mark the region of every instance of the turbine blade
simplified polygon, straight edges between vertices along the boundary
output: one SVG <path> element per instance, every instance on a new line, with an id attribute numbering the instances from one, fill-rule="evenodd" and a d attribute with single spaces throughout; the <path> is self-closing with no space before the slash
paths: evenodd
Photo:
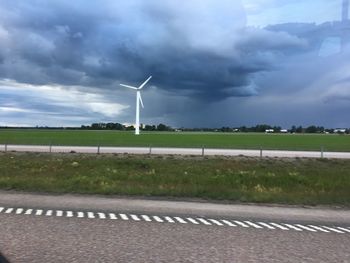
<path id="1" fill-rule="evenodd" d="M 138 88 L 131 86 L 123 84 L 120 84 L 121 86 L 132 89 L 137 90 Z"/>
<path id="2" fill-rule="evenodd" d="M 144 105 L 142 99 L 141 94 L 139 94 L 139 100 L 141 104 L 142 108 L 144 108 Z"/>
<path id="3" fill-rule="evenodd" d="M 142 89 L 152 77 L 151 75 L 147 80 L 140 85 L 138 89 Z"/>

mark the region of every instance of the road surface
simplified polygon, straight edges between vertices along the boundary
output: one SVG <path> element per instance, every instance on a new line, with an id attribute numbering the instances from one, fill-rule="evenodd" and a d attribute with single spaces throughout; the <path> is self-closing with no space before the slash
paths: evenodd
<path id="1" fill-rule="evenodd" d="M 1 191 L 0 196 L 0 253 L 10 262 L 350 262 L 350 210 L 331 209 L 243 205 L 236 205 L 158 200 L 141 200 L 128 198 L 64 195 L 43 195 L 12 193 Z"/>
<path id="2" fill-rule="evenodd" d="M 195 155 L 218 156 L 241 156 L 239 155 L 255 157 L 276 157 L 293 158 L 297 157 L 304 158 L 327 158 L 350 159 L 350 152 L 332 152 L 310 151 L 294 151 L 272 150 L 254 150 L 232 149 L 221 149 L 187 148 L 145 147 L 107 147 L 85 146 L 59 146 L 37 145 L 0 145 L 0 151 L 34 152 L 48 152 L 67 153 L 71 152 L 84 153 L 117 153 L 121 154 L 125 153 L 132 154 L 150 154 L 167 155 L 171 154 L 180 155 Z"/>

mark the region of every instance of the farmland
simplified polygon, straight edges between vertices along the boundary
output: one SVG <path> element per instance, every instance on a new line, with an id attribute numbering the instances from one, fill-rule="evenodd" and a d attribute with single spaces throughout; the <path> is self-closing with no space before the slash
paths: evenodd
<path id="1" fill-rule="evenodd" d="M 323 147 L 325 151 L 350 151 L 350 135 L 310 134 L 273 134 L 251 133 L 217 133 L 171 132 L 144 132 L 140 135 L 136 136 L 131 132 L 109 131 L 92 131 L 70 130 L 6 130 L 4 129 L 0 131 L 0 144 L 17 144 L 40 145 L 58 145 L 91 146 L 99 145 L 104 146 L 133 146 L 146 147 L 150 146 L 159 147 L 196 147 L 217 148 L 244 149 L 257 149 L 261 148 L 266 149 L 291 150 L 309 150 L 318 151 Z"/>

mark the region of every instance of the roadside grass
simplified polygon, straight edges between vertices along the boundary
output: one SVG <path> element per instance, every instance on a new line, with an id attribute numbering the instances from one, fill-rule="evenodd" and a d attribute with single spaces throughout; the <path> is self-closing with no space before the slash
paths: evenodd
<path id="1" fill-rule="evenodd" d="M 288 159 L 266 158 L 262 159 L 243 157 L 230 158 L 226 157 L 202 157 L 108 155 L 58 154 L 19 153 L 0 153 L 0 189 L 58 193 L 77 193 L 88 194 L 153 196 L 199 198 L 213 200 L 224 200 L 246 202 L 310 205 L 335 205 L 350 206 L 350 160 L 310 159 Z"/>
<path id="2" fill-rule="evenodd" d="M 131 132 L 109 131 L 91 131 L 69 130 L 0 130 L 0 144 L 18 144 L 41 145 L 53 145 L 106 146 L 140 146 L 147 147 L 151 145 L 154 147 L 193 147 L 220 148 L 243 149 L 257 149 L 261 148 L 266 149 L 295 150 L 309 150 L 320 151 L 322 146 L 325 151 L 350 151 L 350 135 L 302 134 L 272 134 L 250 133 L 223 133 L 165 132 L 144 132 L 140 135 L 136 136 Z"/>

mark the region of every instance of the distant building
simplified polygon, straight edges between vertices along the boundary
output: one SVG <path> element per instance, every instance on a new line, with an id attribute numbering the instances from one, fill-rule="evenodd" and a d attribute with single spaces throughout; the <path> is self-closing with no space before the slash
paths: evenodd
<path id="1" fill-rule="evenodd" d="M 288 130 L 286 129 L 281 129 L 281 131 L 279 132 L 284 133 L 288 133 Z"/>
<path id="2" fill-rule="evenodd" d="M 342 128 L 336 128 L 334 131 L 334 133 L 346 133 L 346 129 Z"/>
<path id="3" fill-rule="evenodd" d="M 274 129 L 267 129 L 266 128 L 265 133 L 274 133 Z"/>

